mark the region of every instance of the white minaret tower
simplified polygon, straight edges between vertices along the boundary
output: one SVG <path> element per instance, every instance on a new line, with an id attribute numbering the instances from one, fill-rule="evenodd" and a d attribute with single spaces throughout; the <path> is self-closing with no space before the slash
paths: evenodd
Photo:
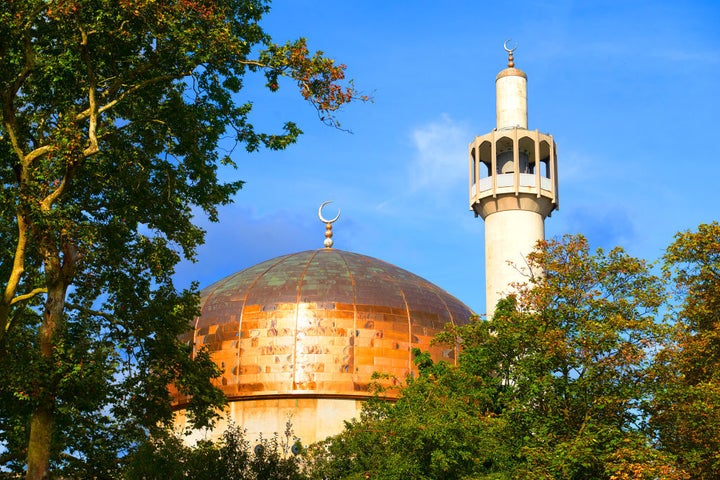
<path id="1" fill-rule="evenodd" d="M 486 310 L 490 319 L 498 300 L 515 290 L 513 284 L 526 282 L 530 273 L 525 260 L 538 241 L 544 240 L 544 219 L 558 208 L 558 192 L 556 147 L 552 136 L 528 130 L 527 109 L 527 78 L 524 72 L 514 67 L 513 49 L 505 41 L 505 49 L 508 53 L 508 67 L 496 76 L 496 128 L 487 134 L 477 137 L 469 145 L 469 174 L 470 208 L 485 220 Z"/>

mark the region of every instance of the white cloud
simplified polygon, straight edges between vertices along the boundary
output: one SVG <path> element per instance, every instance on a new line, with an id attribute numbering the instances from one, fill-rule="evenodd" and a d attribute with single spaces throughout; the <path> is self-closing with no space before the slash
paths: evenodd
<path id="1" fill-rule="evenodd" d="M 411 190 L 415 192 L 419 189 L 425 190 L 429 188 L 444 190 L 461 182 L 467 178 L 467 145 L 471 138 L 471 134 L 467 125 L 456 122 L 444 113 L 438 120 L 417 127 L 412 133 L 412 140 L 417 153 L 410 165 L 410 176 L 412 183 Z"/>
<path id="2" fill-rule="evenodd" d="M 451 205 L 464 205 L 467 197 L 468 154 L 467 145 L 473 137 L 468 125 L 454 121 L 448 114 L 442 114 L 437 119 L 415 127 L 410 133 L 409 138 L 414 149 L 404 158 L 407 181 L 403 188 L 392 190 L 396 194 L 376 204 L 377 209 L 391 215 L 414 215 L 424 218 L 432 211 L 445 210 Z"/>

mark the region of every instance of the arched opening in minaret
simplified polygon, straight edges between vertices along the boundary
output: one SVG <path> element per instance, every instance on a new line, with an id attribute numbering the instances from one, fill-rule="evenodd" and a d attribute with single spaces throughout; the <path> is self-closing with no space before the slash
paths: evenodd
<path id="1" fill-rule="evenodd" d="M 480 191 L 492 189 L 492 161 L 491 157 L 492 147 L 490 141 L 484 141 L 477 146 L 477 158 L 474 162 L 476 171 L 473 173 L 480 175 L 473 178 L 479 178 Z"/>
<path id="2" fill-rule="evenodd" d="M 491 165 L 491 146 L 490 142 L 486 141 L 481 144 L 479 148 L 480 152 L 479 164 L 480 174 L 480 178 L 486 178 L 492 176 Z"/>
<path id="3" fill-rule="evenodd" d="M 498 175 L 514 173 L 515 169 L 513 150 L 513 140 L 508 137 L 502 137 L 496 140 L 496 150 L 497 154 L 496 165 L 496 170 Z"/>
<path id="4" fill-rule="evenodd" d="M 540 160 L 540 174 L 542 178 L 551 179 L 550 159 L 551 151 L 549 143 L 546 141 L 541 141 L 539 146 Z"/>
<path id="5" fill-rule="evenodd" d="M 536 185 L 535 172 L 536 168 L 535 147 L 535 143 L 534 139 L 528 136 L 523 136 L 518 141 L 519 156 L 521 165 L 519 178 L 520 186 L 531 187 L 535 187 Z"/>
<path id="6" fill-rule="evenodd" d="M 478 181 L 478 164 L 477 153 L 475 148 L 471 148 L 470 152 L 471 170 L 471 176 L 472 194 L 475 195 L 476 185 Z"/>
<path id="7" fill-rule="evenodd" d="M 521 166 L 520 173 L 529 174 L 535 172 L 535 141 L 530 137 L 526 136 L 520 138 L 518 141 L 518 148 L 520 153 L 520 157 L 525 159 L 525 162 Z"/>

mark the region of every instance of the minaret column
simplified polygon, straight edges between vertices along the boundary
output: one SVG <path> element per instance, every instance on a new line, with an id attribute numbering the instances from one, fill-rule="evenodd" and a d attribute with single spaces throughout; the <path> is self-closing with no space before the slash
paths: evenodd
<path id="1" fill-rule="evenodd" d="M 545 239 L 544 218 L 542 214 L 533 210 L 519 209 L 511 209 L 500 213 L 489 215 L 485 218 L 485 259 L 486 281 L 486 308 L 489 319 L 493 313 L 495 306 L 500 299 L 515 291 L 514 285 L 528 281 L 530 275 L 538 272 L 529 271 L 526 261 L 527 255 L 532 252 L 538 242 Z"/>
<path id="2" fill-rule="evenodd" d="M 469 144 L 470 178 L 470 209 L 485 220 L 486 310 L 489 318 L 493 314 L 498 300 L 514 292 L 516 285 L 527 282 L 531 276 L 538 273 L 529 271 L 526 257 L 545 236 L 544 220 L 558 207 L 556 161 L 556 147 L 552 136 L 528 130 L 527 89 L 526 73 L 514 67 L 514 49 L 509 49 L 506 42 L 505 48 L 508 53 L 508 66 L 496 76 L 496 128 L 487 134 L 477 137 Z"/>

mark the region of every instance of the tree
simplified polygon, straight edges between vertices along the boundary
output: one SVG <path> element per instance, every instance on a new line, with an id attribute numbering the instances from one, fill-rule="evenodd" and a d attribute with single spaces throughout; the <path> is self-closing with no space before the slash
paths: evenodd
<path id="1" fill-rule="evenodd" d="M 217 173 L 220 165 L 234 165 L 230 157 L 219 154 L 218 143 L 225 134 L 248 150 L 285 148 L 302 133 L 292 121 L 284 124 L 282 133 L 259 132 L 251 125 L 252 102 L 241 94 L 245 75 L 263 74 L 271 91 L 277 90 L 287 76 L 327 123 L 338 126 L 333 112 L 358 96 L 352 86 L 343 85 L 344 67 L 318 53 L 310 54 L 303 39 L 283 45 L 274 44 L 258 23 L 269 8 L 264 0 L 10 0 L 0 10 L 0 88 L 0 286 L 0 446 L 6 466 L 27 472 L 27 479 L 46 478 L 50 469 L 109 457 L 171 417 L 167 385 L 171 383 L 190 396 L 197 426 L 211 422 L 211 407 L 223 401 L 208 380 L 219 373 L 203 351 L 191 359 L 190 348 L 176 339 L 196 313 L 197 291 L 176 291 L 172 281 L 173 268 L 181 257 L 191 259 L 204 234 L 193 222 L 194 212 L 201 211 L 216 222 L 218 205 L 227 204 L 241 187 L 241 181 L 222 182 Z M 105 441 L 89 441 L 94 433 Z"/>
<path id="2" fill-rule="evenodd" d="M 680 479 L 685 475 L 666 454 L 655 449 L 645 427 L 642 403 L 653 395 L 653 383 L 647 375 L 655 349 L 664 342 L 666 329 L 655 317 L 664 300 L 663 284 L 646 263 L 630 256 L 621 249 L 591 251 L 583 236 L 571 236 L 543 243 L 527 258 L 532 271 L 544 273 L 519 286 L 519 294 L 499 301 L 492 321 L 475 320 L 464 326 L 448 328 L 437 341 L 463 344 L 457 367 L 431 361 L 425 355 L 415 358 L 421 371 L 417 379 L 410 378 L 397 403 L 373 410 L 313 452 L 319 474 L 314 478 L 361 478 L 366 471 L 372 479 L 420 478 L 429 479 L 551 479 Z"/>
<path id="3" fill-rule="evenodd" d="M 297 444 L 293 443 L 292 429 L 289 421 L 282 436 L 276 434 L 269 438 L 260 438 L 252 445 L 243 430 L 236 426 L 229 427 L 218 442 L 202 441 L 192 447 L 185 444 L 180 437 L 170 434 L 147 440 L 131 455 L 122 477 L 131 480 L 146 479 L 178 480 L 191 478 L 195 480 L 305 480 L 301 459 L 293 449 Z"/>
<path id="4" fill-rule="evenodd" d="M 658 385 L 658 395 L 650 405 L 653 426 L 657 428 L 662 447 L 677 456 L 681 465 L 690 473 L 693 479 L 716 479 L 720 474 L 720 385 L 720 223 L 701 224 L 697 230 L 678 233 L 666 252 L 664 269 L 673 281 L 679 301 L 671 315 L 675 323 L 674 342 L 658 354 L 655 376 Z"/>
<path id="5" fill-rule="evenodd" d="M 315 479 L 363 479 L 367 478 L 389 480 L 414 479 L 509 478 L 501 473 L 507 469 L 509 452 L 503 438 L 505 430 L 504 419 L 494 415 L 494 405 L 481 378 L 469 375 L 464 370 L 455 368 L 444 362 L 434 363 L 428 354 L 415 350 L 415 362 L 419 370 L 417 378 L 409 377 L 401 392 L 401 397 L 393 404 L 383 398 L 381 389 L 378 396 L 364 405 L 361 418 L 347 423 L 344 432 L 310 447 L 307 455 L 311 477 Z"/>
<path id="6" fill-rule="evenodd" d="M 654 275 L 646 262 L 630 256 L 619 247 L 607 252 L 601 249 L 591 252 L 586 238 L 566 236 L 560 241 L 545 242 L 527 258 L 534 270 L 545 272 L 519 291 L 516 314 L 511 308 L 507 321 L 497 317 L 490 326 L 498 339 L 517 338 L 514 347 L 500 364 L 506 365 L 508 393 L 505 397 L 512 439 L 520 440 L 518 475 L 524 478 L 683 478 L 684 472 L 676 468 L 672 460 L 654 449 L 646 429 L 646 420 L 641 408 L 644 401 L 653 396 L 653 383 L 647 378 L 654 353 L 666 341 L 666 328 L 658 319 L 658 310 L 665 302 L 664 285 L 661 279 Z"/>

